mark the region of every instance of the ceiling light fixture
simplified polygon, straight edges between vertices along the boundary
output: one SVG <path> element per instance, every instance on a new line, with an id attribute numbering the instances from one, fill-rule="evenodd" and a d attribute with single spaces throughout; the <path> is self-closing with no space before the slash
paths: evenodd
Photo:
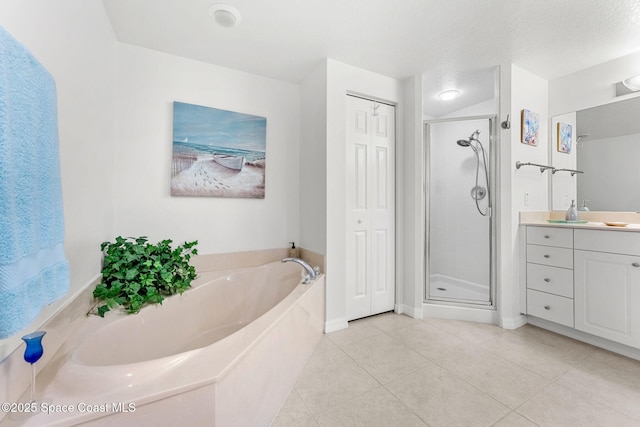
<path id="1" fill-rule="evenodd" d="M 460 93 L 460 91 L 453 89 L 451 90 L 446 90 L 442 92 L 440 92 L 437 96 L 438 99 L 443 101 L 447 101 L 455 99 Z"/>
<path id="2" fill-rule="evenodd" d="M 622 81 L 622 84 L 630 90 L 635 91 L 640 91 L 640 74 L 628 78 Z"/>
<path id="3" fill-rule="evenodd" d="M 241 22 L 241 16 L 239 11 L 235 7 L 225 4 L 212 4 L 208 10 L 209 14 L 216 23 L 221 26 L 226 28 L 230 28 L 236 26 Z"/>

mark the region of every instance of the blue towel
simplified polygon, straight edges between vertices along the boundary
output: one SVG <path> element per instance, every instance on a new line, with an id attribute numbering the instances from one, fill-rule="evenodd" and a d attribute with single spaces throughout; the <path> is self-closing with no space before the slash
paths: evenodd
<path id="1" fill-rule="evenodd" d="M 13 38 L 4 28 L 0 27 L 0 338 L 5 338 L 29 325 L 38 315 L 42 308 L 64 295 L 69 290 L 69 267 L 63 249 L 64 225 L 59 158 L 56 90 L 53 78 L 28 50 Z"/>

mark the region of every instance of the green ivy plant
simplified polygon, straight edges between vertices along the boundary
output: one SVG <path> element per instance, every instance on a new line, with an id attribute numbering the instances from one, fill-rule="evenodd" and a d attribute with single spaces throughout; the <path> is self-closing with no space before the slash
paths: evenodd
<path id="1" fill-rule="evenodd" d="M 196 276 L 195 268 L 189 262 L 191 255 L 197 255 L 197 241 L 187 242 L 173 250 L 171 246 L 172 240 L 164 240 L 155 245 L 148 242 L 147 237 L 125 238 L 119 236 L 112 242 L 103 242 L 100 247 L 104 254 L 102 273 L 102 279 L 93 292 L 93 296 L 98 300 L 97 314 L 103 318 L 106 312 L 120 304 L 128 314 L 138 313 L 145 304 L 163 303 L 164 297 L 176 294 L 181 294 L 190 287 L 192 281 Z"/>

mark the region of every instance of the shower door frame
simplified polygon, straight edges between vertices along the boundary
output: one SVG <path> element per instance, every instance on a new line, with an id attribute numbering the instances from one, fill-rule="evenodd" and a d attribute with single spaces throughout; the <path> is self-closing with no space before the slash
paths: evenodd
<path id="1" fill-rule="evenodd" d="M 427 120 L 423 121 L 424 157 L 425 230 L 424 243 L 424 266 L 423 303 L 428 304 L 496 310 L 497 264 L 497 214 L 499 210 L 497 204 L 498 199 L 497 194 L 498 179 L 497 181 L 499 155 L 497 125 L 497 114 L 483 115 Z M 429 158 L 431 150 L 430 126 L 433 124 L 470 121 L 473 120 L 489 120 L 489 192 L 491 211 L 489 225 L 489 244 L 490 254 L 489 277 L 489 302 L 469 302 L 470 300 L 459 301 L 454 298 L 450 299 L 430 299 L 429 291 L 430 283 L 430 247 L 429 243 L 430 229 L 430 205 L 431 201 L 430 180 L 430 167 Z"/>

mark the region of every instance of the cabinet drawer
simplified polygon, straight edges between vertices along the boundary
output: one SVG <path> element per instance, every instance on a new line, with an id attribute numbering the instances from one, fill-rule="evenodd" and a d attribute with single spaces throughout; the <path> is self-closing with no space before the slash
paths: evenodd
<path id="1" fill-rule="evenodd" d="M 573 250 L 571 249 L 546 246 L 535 245 L 527 244 L 527 262 L 572 269 L 573 267 Z"/>
<path id="2" fill-rule="evenodd" d="M 527 263 L 527 288 L 570 298 L 573 298 L 573 270 L 562 268 L 536 264 Z"/>
<path id="3" fill-rule="evenodd" d="M 640 233 L 636 232 L 623 231 L 591 230 L 576 230 L 575 239 L 576 249 L 604 252 L 624 254 L 640 256 Z"/>
<path id="4" fill-rule="evenodd" d="M 569 248 L 573 248 L 573 229 L 565 228 L 543 227 L 527 226 L 527 243 L 531 244 Z"/>
<path id="5" fill-rule="evenodd" d="M 541 292 L 534 290 L 527 290 L 527 314 L 557 323 L 570 327 L 574 327 L 574 314 L 573 299 Z"/>

